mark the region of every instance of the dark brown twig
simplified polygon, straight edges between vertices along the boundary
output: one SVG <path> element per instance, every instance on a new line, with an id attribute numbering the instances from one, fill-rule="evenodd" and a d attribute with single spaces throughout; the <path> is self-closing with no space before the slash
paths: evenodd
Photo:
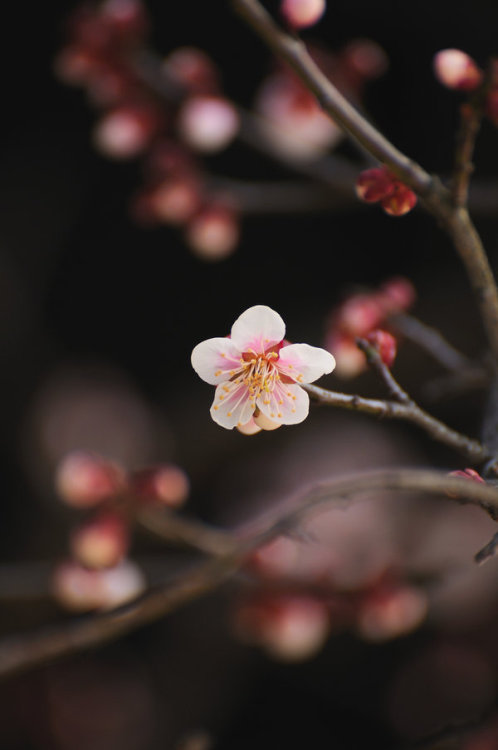
<path id="1" fill-rule="evenodd" d="M 286 508 L 268 514 L 254 523 L 251 533 L 246 529 L 246 537 L 239 542 L 237 550 L 207 561 L 162 586 L 150 591 L 131 603 L 116 610 L 98 615 L 93 615 L 37 632 L 0 640 L 0 677 L 7 677 L 62 657 L 102 644 L 166 615 L 218 587 L 241 568 L 249 554 L 263 544 L 299 525 L 309 514 L 332 502 L 345 501 L 354 496 L 379 491 L 415 491 L 434 494 L 451 493 L 451 498 L 461 502 L 476 504 L 493 516 L 498 510 L 498 490 L 492 486 L 446 475 L 440 472 L 411 469 L 393 469 L 385 471 L 367 473 L 317 485 Z"/>
<path id="2" fill-rule="evenodd" d="M 364 413 L 377 416 L 403 420 L 413 423 L 420 427 L 432 438 L 450 447 L 464 455 L 471 463 L 478 464 L 493 458 L 493 453 L 485 445 L 454 430 L 430 415 L 413 402 L 403 403 L 378 399 L 373 399 L 327 390 L 314 385 L 303 385 L 304 389 L 314 398 L 322 404 Z"/>

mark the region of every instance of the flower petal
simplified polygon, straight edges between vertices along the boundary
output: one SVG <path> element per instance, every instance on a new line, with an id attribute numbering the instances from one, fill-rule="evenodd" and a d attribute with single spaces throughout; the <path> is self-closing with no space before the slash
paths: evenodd
<path id="1" fill-rule="evenodd" d="M 321 348 L 311 346 L 307 344 L 292 344 L 282 348 L 279 353 L 279 358 L 275 364 L 280 373 L 285 375 L 300 383 L 310 383 L 322 376 L 324 374 L 332 372 L 335 366 L 335 359 L 329 352 Z"/>
<path id="2" fill-rule="evenodd" d="M 257 305 L 246 310 L 233 324 L 231 332 L 231 339 L 241 352 L 252 350 L 257 353 L 262 353 L 272 346 L 281 342 L 285 335 L 285 324 L 280 315 L 267 306 Z"/>
<path id="3" fill-rule="evenodd" d="M 300 387 L 294 384 L 286 384 L 278 382 L 272 392 L 263 394 L 257 399 L 256 404 L 262 413 L 275 423 L 282 424 L 296 424 L 302 422 L 307 416 L 309 412 L 309 398 L 307 393 Z"/>
<path id="4" fill-rule="evenodd" d="M 233 427 L 246 424 L 250 419 L 254 411 L 254 402 L 251 402 L 248 389 L 244 384 L 238 384 L 233 381 L 227 381 L 222 383 L 216 388 L 215 397 L 210 412 L 214 421 L 221 426 L 227 429 L 233 429 Z"/>
<path id="5" fill-rule="evenodd" d="M 194 349 L 191 356 L 191 362 L 194 369 L 199 376 L 206 382 L 212 385 L 216 385 L 230 378 L 241 368 L 240 355 L 240 351 L 231 339 L 219 337 L 206 340 L 198 344 Z"/>

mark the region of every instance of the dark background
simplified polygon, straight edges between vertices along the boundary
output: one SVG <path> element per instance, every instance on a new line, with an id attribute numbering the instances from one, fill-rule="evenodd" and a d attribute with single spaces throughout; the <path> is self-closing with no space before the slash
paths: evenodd
<path id="1" fill-rule="evenodd" d="M 470 355 L 480 355 L 485 344 L 464 274 L 445 236 L 420 208 L 403 219 L 391 219 L 374 208 L 353 204 L 345 213 L 246 217 L 239 250 L 225 262 L 205 264 L 187 250 L 178 231 L 167 228 L 144 230 L 130 220 L 127 206 L 140 178 L 137 164 L 113 164 L 92 151 L 89 135 L 96 117 L 80 91 L 66 88 L 52 76 L 53 59 L 63 40 L 63 20 L 74 3 L 51 2 L 3 7 L 5 35 L 2 90 L 3 134 L 0 144 L 0 355 L 2 508 L 0 518 L 0 556 L 4 561 L 41 559 L 49 561 L 64 554 L 68 518 L 59 513 L 50 484 L 51 456 L 32 458 L 37 449 L 36 413 L 44 387 L 61 371 L 106 372 L 137 394 L 158 423 L 152 447 L 137 458 L 176 460 L 190 472 L 194 484 L 190 510 L 212 521 L 238 514 L 224 509 L 217 493 L 226 463 L 240 465 L 247 445 L 241 436 L 223 432 L 208 420 L 209 391 L 190 370 L 191 347 L 204 338 L 227 333 L 232 321 L 251 304 L 266 303 L 282 313 L 293 339 L 321 344 L 325 318 L 344 290 L 354 284 L 376 285 L 387 276 L 402 274 L 412 279 L 420 295 L 416 313 L 439 326 Z M 227 631 L 225 599 L 216 597 L 107 649 L 17 682 L 11 692 L 7 687 L 2 748 L 86 747 L 83 741 L 55 739 L 46 716 L 52 693 L 101 679 L 133 694 L 145 682 L 150 699 L 135 723 L 149 726 L 134 748 L 172 747 L 186 728 L 205 727 L 220 738 L 216 748 L 283 747 L 294 742 L 314 748 L 333 734 L 336 748 L 395 746 L 391 728 L 378 704 L 400 657 L 434 635 L 426 630 L 405 641 L 381 647 L 366 646 L 348 635 L 330 642 L 323 657 L 303 666 L 278 666 L 236 645 Z M 353 37 L 371 37 L 386 49 L 391 69 L 368 89 L 365 105 L 373 119 L 394 143 L 432 172 L 450 173 L 459 98 L 436 84 L 431 69 L 433 53 L 444 47 L 462 47 L 482 64 L 497 51 L 498 6 L 490 1 L 465 4 L 424 2 L 410 3 L 353 1 L 333 4 L 322 23 L 308 34 L 335 50 Z M 264 48 L 233 14 L 228 3 L 184 3 L 149 2 L 155 49 L 163 55 L 180 45 L 198 45 L 207 51 L 221 68 L 227 94 L 246 107 L 271 62 Z M 286 177 L 285 170 L 237 145 L 212 162 L 218 172 L 249 179 Z M 46 603 L 34 608 L 12 604 L 0 625 L 6 634 L 63 616 Z M 442 403 L 437 412 L 459 429 L 479 430 L 482 394 L 461 403 Z M 494 178 L 498 164 L 497 131 L 485 122 L 476 153 L 477 178 Z M 421 379 L 420 362 L 408 351 L 398 363 L 406 385 L 416 394 Z M 493 214 L 477 218 L 493 264 L 496 260 L 497 224 Z M 454 458 L 421 440 L 420 457 L 437 465 L 448 465 Z M 119 747 L 97 729 L 92 747 Z M 249 451 L 272 451 L 270 434 Z M 375 392 L 376 385 L 368 379 L 352 386 Z M 291 435 L 277 437 L 281 444 L 293 440 Z M 347 145 L 341 152 L 355 155 Z"/>

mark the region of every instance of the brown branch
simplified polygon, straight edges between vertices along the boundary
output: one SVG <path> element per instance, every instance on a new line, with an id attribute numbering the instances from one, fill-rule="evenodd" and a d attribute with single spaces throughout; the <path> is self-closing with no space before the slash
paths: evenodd
<path id="1" fill-rule="evenodd" d="M 470 179 L 475 167 L 472 162 L 476 139 L 480 128 L 483 114 L 483 110 L 482 106 L 472 105 L 472 103 L 465 103 L 461 108 L 461 118 L 459 131 L 457 137 L 457 145 L 455 157 L 455 163 L 451 189 L 453 202 L 458 207 L 467 206 Z"/>
<path id="2" fill-rule="evenodd" d="M 249 554 L 260 546 L 299 525 L 307 516 L 326 504 L 349 501 L 352 496 L 379 491 L 416 491 L 435 494 L 446 494 L 457 501 L 476 504 L 494 517 L 498 511 L 498 491 L 494 486 L 449 476 L 440 472 L 400 468 L 377 472 L 370 472 L 316 485 L 292 503 L 257 520 L 239 543 L 237 550 L 207 561 L 180 576 L 175 580 L 148 592 L 133 602 L 118 609 L 98 615 L 93 615 L 37 632 L 8 638 L 0 641 L 0 677 L 5 678 L 54 660 L 107 642 L 168 614 L 218 587 L 241 568 Z"/>
<path id="3" fill-rule="evenodd" d="M 232 0 L 235 9 L 263 40 L 275 54 L 290 65 L 305 85 L 315 96 L 322 107 L 345 131 L 350 137 L 386 166 L 421 197 L 426 208 L 435 215 L 451 238 L 464 264 L 476 298 L 493 355 L 495 366 L 498 366 L 498 290 L 481 241 L 465 207 L 453 205 L 450 192 L 443 186 L 438 178 L 433 177 L 420 166 L 397 149 L 346 100 L 315 64 L 301 41 L 282 30 L 257 0 Z"/>
<path id="4" fill-rule="evenodd" d="M 164 511 L 160 512 L 148 510 L 140 512 L 137 516 L 137 520 L 142 527 L 169 544 L 185 546 L 202 553 L 214 556 L 221 556 L 236 552 L 238 541 L 231 533 L 177 515 L 171 512 Z"/>
<path id="5" fill-rule="evenodd" d="M 302 387 L 314 398 L 322 404 L 381 417 L 404 420 L 415 424 L 421 428 L 431 437 L 464 455 L 471 463 L 478 464 L 488 460 L 494 457 L 492 452 L 488 447 L 473 439 L 452 429 L 426 412 L 411 400 L 407 403 L 377 399 L 373 399 L 327 390 L 314 385 L 303 385 Z"/>

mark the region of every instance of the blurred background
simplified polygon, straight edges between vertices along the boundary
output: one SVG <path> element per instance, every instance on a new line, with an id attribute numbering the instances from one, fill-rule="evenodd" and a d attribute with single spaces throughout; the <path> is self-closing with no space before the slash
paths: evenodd
<path id="1" fill-rule="evenodd" d="M 205 338 L 226 335 L 239 313 L 254 304 L 267 304 L 283 315 L 290 339 L 323 346 L 328 315 L 347 292 L 358 286 L 375 287 L 391 276 L 407 276 L 417 289 L 416 316 L 437 327 L 471 359 L 483 356 L 485 341 L 464 273 L 446 237 L 422 209 L 394 219 L 354 198 L 309 212 L 252 213 L 241 218 L 241 240 L 235 252 L 225 260 L 207 262 L 191 252 L 177 227 L 137 225 L 129 208 L 142 180 L 138 161 L 109 161 L 91 146 L 97 117 L 81 90 L 64 86 L 54 75 L 54 61 L 65 40 L 64 20 L 78 4 L 54 1 L 31 6 L 6 5 L 0 184 L 0 276 L 1 428 L 0 631 L 9 636 L 69 617 L 49 596 L 50 570 L 67 555 L 68 535 L 78 516 L 60 503 L 54 489 L 54 469 L 66 453 L 76 449 L 94 451 L 134 469 L 157 462 L 173 462 L 186 470 L 192 486 L 185 513 L 222 526 L 233 527 L 311 482 L 360 469 L 401 464 L 463 469 L 461 458 L 437 446 L 414 429 L 316 408 L 304 425 L 248 437 L 220 429 L 209 417 L 212 392 L 189 366 L 192 347 Z M 236 584 L 116 643 L 14 679 L 1 686 L 0 743 L 1 748 L 134 749 L 184 747 L 193 750 L 329 745 L 339 749 L 408 747 L 445 727 L 465 724 L 437 747 L 491 750 L 498 747 L 498 731 L 492 722 L 496 698 L 497 567 L 494 560 L 477 570 L 471 557 L 493 535 L 493 523 L 474 510 L 411 497 L 401 509 L 395 498 L 374 498 L 371 511 L 337 521 L 338 511 L 331 514 L 327 550 L 337 527 L 336 549 L 345 548 L 334 572 L 373 566 L 379 555 L 390 571 L 407 569 L 428 598 L 429 617 L 417 631 L 396 639 L 368 638 L 341 620 L 323 649 L 294 664 L 239 640 L 234 622 L 241 595 Z M 435 82 L 431 58 L 443 47 L 463 48 L 482 65 L 496 52 L 497 4 L 483 0 L 467 5 L 423 0 L 416 4 L 352 0 L 331 6 L 322 21 L 303 35 L 334 52 L 356 37 L 374 39 L 386 52 L 390 67 L 366 88 L 361 104 L 384 133 L 431 172 L 450 175 L 460 98 Z M 272 63 L 267 51 L 225 3 L 164 3 L 148 0 L 152 47 L 161 57 L 184 45 L 202 48 L 220 68 L 225 95 L 247 109 Z M 478 226 L 495 267 L 498 236 L 494 197 L 498 164 L 497 129 L 485 121 L 476 151 L 476 188 L 486 187 L 487 203 L 474 199 Z M 237 142 L 205 163 L 213 173 L 244 181 L 297 179 L 293 171 Z M 430 405 L 435 413 L 456 428 L 478 435 L 485 395 L 482 390 Z M 190 562 L 189 556 L 167 550 L 146 535 L 136 535 L 134 557 L 146 560 L 146 574 L 155 584 Z M 427 355 L 405 342 L 396 363 L 395 375 L 417 399 L 425 382 L 442 373 Z M 368 372 L 347 383 L 332 375 L 323 384 L 364 395 L 383 396 L 383 389 Z M 364 168 L 356 151 L 344 141 L 335 152 Z"/>

